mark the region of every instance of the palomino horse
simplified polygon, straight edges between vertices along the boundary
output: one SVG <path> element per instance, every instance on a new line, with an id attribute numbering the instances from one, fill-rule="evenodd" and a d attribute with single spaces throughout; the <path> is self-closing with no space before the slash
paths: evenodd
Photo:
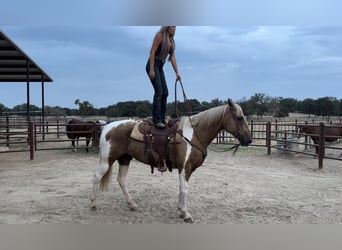
<path id="1" fill-rule="evenodd" d="M 172 163 L 172 168 L 178 169 L 179 179 L 180 184 L 179 191 L 178 209 L 184 221 L 192 223 L 193 219 L 186 206 L 188 193 L 189 178 L 196 168 L 201 166 L 207 154 L 207 147 L 222 129 L 232 134 L 235 138 L 239 140 L 239 145 L 248 146 L 252 141 L 250 131 L 242 110 L 240 106 L 234 103 L 229 99 L 227 105 L 217 107 L 204 111 L 192 116 L 181 118 L 178 125 L 177 133 L 181 134 L 181 142 L 172 144 L 169 144 L 170 159 Z M 125 199 L 131 210 L 137 210 L 137 205 L 132 199 L 126 187 L 126 177 L 131 159 L 134 158 L 143 163 L 149 164 L 148 158 L 145 151 L 145 143 L 140 141 L 135 140 L 130 137 L 132 131 L 134 127 L 138 122 L 130 120 L 126 121 L 116 122 L 106 125 L 103 130 L 100 140 L 100 163 L 94 174 L 93 187 L 91 197 L 91 206 L 92 210 L 96 210 L 96 197 L 99 186 L 101 190 L 107 189 L 110 181 L 113 163 L 117 160 L 119 165 L 117 180 L 122 190 Z"/>
<path id="2" fill-rule="evenodd" d="M 315 149 L 317 155 L 319 151 L 319 142 L 320 126 L 318 125 L 298 125 L 299 133 L 303 133 L 308 134 L 311 138 L 315 145 Z M 335 123 L 337 124 L 329 125 L 325 125 L 325 133 L 324 138 L 326 142 L 331 142 L 335 141 L 340 137 L 342 136 L 342 123 Z"/>

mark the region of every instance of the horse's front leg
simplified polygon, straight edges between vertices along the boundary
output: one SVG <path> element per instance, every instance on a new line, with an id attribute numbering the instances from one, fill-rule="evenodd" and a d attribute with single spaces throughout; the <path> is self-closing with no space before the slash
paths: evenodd
<path id="1" fill-rule="evenodd" d="M 75 144 L 75 138 L 73 138 L 71 142 L 71 144 L 73 148 L 73 150 L 71 151 L 76 152 L 77 150 Z"/>
<path id="2" fill-rule="evenodd" d="M 179 188 L 179 192 L 178 209 L 181 213 L 181 218 L 183 218 L 185 222 L 189 223 L 193 223 L 194 221 L 191 215 L 188 211 L 186 205 L 187 198 L 188 194 L 188 182 L 187 180 L 186 182 L 184 168 L 179 175 L 179 184 L 180 184 Z"/>

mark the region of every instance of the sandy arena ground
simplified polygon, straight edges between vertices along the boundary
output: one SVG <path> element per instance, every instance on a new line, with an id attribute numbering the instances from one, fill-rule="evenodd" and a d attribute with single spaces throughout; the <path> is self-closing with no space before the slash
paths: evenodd
<path id="1" fill-rule="evenodd" d="M 62 223 L 113 223 L 132 224 L 136 223 L 169 224 L 184 223 L 177 210 L 178 192 L 178 171 L 168 172 L 162 175 L 156 171 L 151 175 L 149 166 L 133 161 L 128 174 L 128 187 L 133 198 L 139 207 L 139 211 L 130 211 L 125 202 L 119 186 L 116 181 L 117 165 L 114 165 L 112 183 L 108 192 L 98 193 L 98 211 L 90 211 L 89 195 L 91 191 L 93 174 L 98 162 L 98 152 L 94 150 L 87 154 L 82 150 L 76 153 L 69 150 L 37 151 L 33 161 L 28 160 L 29 152 L 0 154 L 0 224 Z M 249 147 L 240 149 L 234 157 L 231 152 L 217 153 L 209 150 L 209 154 L 203 165 L 194 172 L 190 180 L 190 193 L 188 207 L 196 223 L 206 224 L 233 223 L 287 223 L 291 224 L 312 223 L 342 223 L 342 166 L 341 161 L 324 160 L 324 168 L 318 171 L 318 160 L 312 156 L 302 155 L 278 155 L 274 153 L 268 157 L 264 148 Z"/>

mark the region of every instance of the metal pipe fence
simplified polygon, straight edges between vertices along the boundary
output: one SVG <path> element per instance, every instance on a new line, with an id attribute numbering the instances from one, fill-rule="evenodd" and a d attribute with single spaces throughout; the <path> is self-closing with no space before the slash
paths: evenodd
<path id="1" fill-rule="evenodd" d="M 266 149 L 269 156 L 272 153 L 283 154 L 298 153 L 313 156 L 318 158 L 318 167 L 323 169 L 323 159 L 329 159 L 338 161 L 342 161 L 342 137 L 339 135 L 336 136 L 326 135 L 325 130 L 327 126 L 331 127 L 342 128 L 342 123 L 339 125 L 335 125 L 331 122 L 309 123 L 308 121 L 300 122 L 296 121 L 292 122 L 270 122 L 250 121 L 249 126 L 253 140 L 252 147 L 262 147 Z M 38 119 L 28 122 L 23 119 L 5 117 L 1 117 L 0 122 L 0 149 L 5 148 L 0 153 L 25 152 L 29 152 L 30 159 L 34 159 L 34 152 L 41 150 L 59 150 L 72 149 L 71 145 L 71 141 L 67 136 L 66 128 L 67 124 L 67 119 L 48 119 L 43 122 Z M 225 131 L 220 131 L 212 144 L 236 144 L 237 142 L 235 138 Z M 79 133 L 92 132 L 92 138 L 89 147 L 94 149 L 98 149 L 99 141 L 99 125 L 95 124 L 91 131 L 78 131 L 73 133 Z M 316 126 L 320 128 L 319 133 L 315 134 L 311 134 L 299 133 L 298 125 L 305 125 Z M 85 149 L 86 138 L 79 138 L 79 149 Z M 334 138 L 338 143 L 332 144 L 324 142 L 326 138 Z M 315 136 L 320 138 L 318 144 L 312 143 L 310 137 Z M 313 150 L 316 146 L 319 149 L 317 154 Z"/>

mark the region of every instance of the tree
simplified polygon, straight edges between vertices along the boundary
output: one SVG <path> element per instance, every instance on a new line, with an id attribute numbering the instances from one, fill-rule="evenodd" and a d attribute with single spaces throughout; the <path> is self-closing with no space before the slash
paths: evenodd
<path id="1" fill-rule="evenodd" d="M 90 102 L 86 101 L 81 102 L 79 99 L 76 99 L 74 103 L 74 104 L 79 106 L 79 109 L 80 115 L 84 116 L 91 115 L 94 110 L 93 106 Z"/>
<path id="2" fill-rule="evenodd" d="M 314 114 L 315 112 L 315 102 L 314 100 L 310 98 L 307 98 L 302 101 L 302 112 L 310 115 L 308 116 L 310 117 L 311 114 Z"/>
<path id="3" fill-rule="evenodd" d="M 0 104 L 0 114 L 1 114 L 8 109 L 1 103 Z"/>
<path id="4" fill-rule="evenodd" d="M 318 98 L 316 101 L 316 114 L 319 115 L 323 116 L 338 115 L 338 109 L 339 103 L 337 99 L 333 97 L 321 97 L 323 98 Z"/>
<path id="5" fill-rule="evenodd" d="M 254 112 L 252 112 L 258 115 L 256 116 L 261 116 L 261 117 L 266 114 L 268 108 L 267 105 L 266 99 L 269 98 L 266 94 L 262 93 L 256 93 L 255 95 L 251 97 L 250 102 L 250 104 L 254 106 Z"/>

